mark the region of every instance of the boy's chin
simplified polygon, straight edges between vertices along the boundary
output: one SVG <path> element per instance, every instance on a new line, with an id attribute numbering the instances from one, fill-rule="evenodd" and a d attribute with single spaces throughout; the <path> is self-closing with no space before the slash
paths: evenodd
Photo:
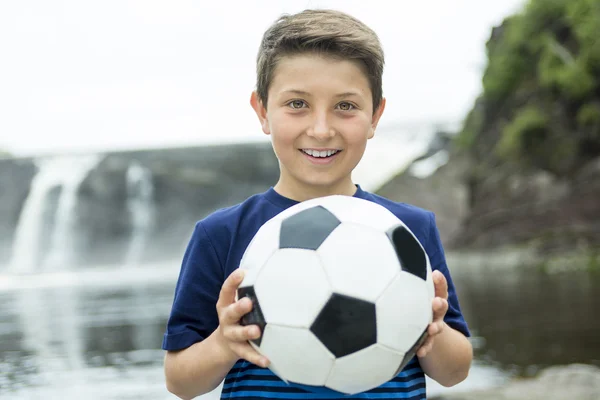
<path id="1" fill-rule="evenodd" d="M 320 192 L 324 194 L 329 194 L 345 191 L 353 185 L 349 175 L 345 177 L 333 176 L 305 176 L 298 180 L 297 185 L 299 189 L 314 192 Z"/>

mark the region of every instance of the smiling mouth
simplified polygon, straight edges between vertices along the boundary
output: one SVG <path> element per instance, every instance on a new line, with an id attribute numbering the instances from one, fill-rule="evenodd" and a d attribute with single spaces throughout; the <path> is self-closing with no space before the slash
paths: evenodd
<path id="1" fill-rule="evenodd" d="M 308 155 L 315 158 L 328 158 L 341 152 L 343 150 L 336 149 L 326 150 L 318 151 L 320 150 L 304 149 L 300 149 L 300 151 L 307 155 Z"/>

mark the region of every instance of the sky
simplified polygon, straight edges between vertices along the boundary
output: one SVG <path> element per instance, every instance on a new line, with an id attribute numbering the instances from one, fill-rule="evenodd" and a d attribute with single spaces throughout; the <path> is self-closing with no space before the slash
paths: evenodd
<path id="1" fill-rule="evenodd" d="M 308 8 L 332 8 L 350 13 L 372 27 L 380 37 L 386 56 L 383 84 L 387 104 L 379 129 L 392 135 L 397 128 L 460 122 L 481 90 L 481 75 L 485 66 L 485 44 L 493 27 L 523 6 L 524 0 L 431 0 L 409 1 L 373 0 L 321 1 L 257 0 L 253 1 L 145 0 L 107 0 L 95 2 L 75 0 L 22 0 L 0 2 L 0 149 L 18 155 L 52 154 L 139 148 L 171 147 L 242 141 L 266 140 L 248 100 L 255 84 L 255 56 L 264 30 L 282 13 L 292 13 Z"/>

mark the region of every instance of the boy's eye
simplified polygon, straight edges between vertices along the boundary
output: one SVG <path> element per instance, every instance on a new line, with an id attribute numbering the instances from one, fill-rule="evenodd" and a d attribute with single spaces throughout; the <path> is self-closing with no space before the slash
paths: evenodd
<path id="1" fill-rule="evenodd" d="M 340 110 L 344 111 L 348 111 L 353 109 L 354 107 L 354 105 L 350 103 L 346 102 L 342 102 L 341 104 L 340 102 L 338 106 Z"/>
<path id="2" fill-rule="evenodd" d="M 303 108 L 303 107 L 305 104 L 305 102 L 301 100 L 294 100 L 287 104 L 292 108 L 294 109 L 298 109 Z"/>

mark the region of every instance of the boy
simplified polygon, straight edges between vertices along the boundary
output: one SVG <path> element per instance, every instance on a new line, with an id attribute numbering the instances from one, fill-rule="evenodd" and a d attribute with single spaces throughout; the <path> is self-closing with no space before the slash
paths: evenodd
<path id="1" fill-rule="evenodd" d="M 264 34 L 257 60 L 257 87 L 251 98 L 251 104 L 257 115 L 264 133 L 271 136 L 272 144 L 280 165 L 280 178 L 274 187 L 235 206 L 218 211 L 198 222 L 186 251 L 164 340 L 167 390 L 186 400 L 213 390 L 225 379 L 221 398 L 333 399 L 337 398 L 426 399 L 424 373 L 447 387 L 466 379 L 472 358 L 472 349 L 467 339 L 469 332 L 460 310 L 453 284 L 448 271 L 433 213 L 406 204 L 394 202 L 364 191 L 351 180 L 351 173 L 359 162 L 385 108 L 385 100 L 382 95 L 383 52 L 376 34 L 359 21 L 341 12 L 308 10 L 301 13 L 280 18 Z M 257 326 L 241 326 L 239 322 L 242 316 L 251 310 L 251 302 L 247 297 L 235 302 L 235 292 L 243 277 L 238 266 L 244 251 L 261 225 L 285 209 L 304 200 L 333 194 L 354 196 L 381 204 L 406 223 L 425 247 L 433 266 L 436 297 L 432 304 L 435 319 L 428 329 L 429 336 L 412 361 L 390 382 L 368 392 L 353 396 L 343 395 L 327 389 L 288 385 L 266 368 L 269 362 L 246 342 L 261 335 Z"/>

